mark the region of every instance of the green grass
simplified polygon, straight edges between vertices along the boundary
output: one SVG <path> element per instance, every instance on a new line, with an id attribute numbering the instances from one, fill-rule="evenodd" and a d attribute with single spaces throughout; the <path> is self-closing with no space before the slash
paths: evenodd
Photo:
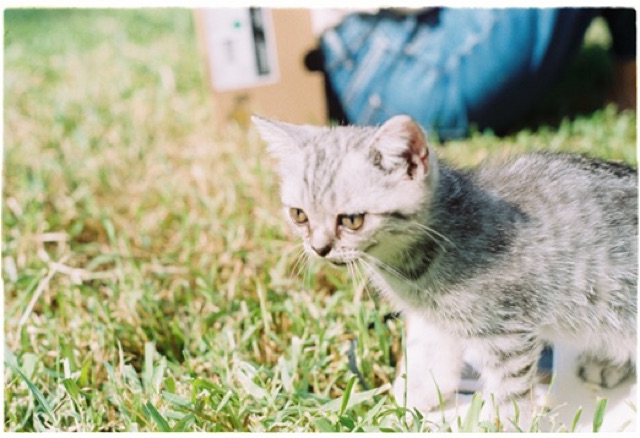
<path id="1" fill-rule="evenodd" d="M 233 124 L 218 128 L 211 123 L 212 106 L 188 10 L 59 10 L 55 11 L 9 10 L 5 12 L 4 119 L 4 172 L 2 214 L 2 272 L 4 283 L 4 429 L 11 431 L 73 430 L 78 431 L 309 431 L 446 430 L 447 425 L 407 420 L 390 395 L 389 384 L 395 372 L 391 359 L 400 353 L 401 326 L 398 322 L 380 323 L 389 306 L 357 285 L 343 272 L 315 265 L 297 275 L 295 265 L 300 248 L 281 220 L 275 175 L 256 132 Z M 538 149 L 577 151 L 636 164 L 636 113 L 617 113 L 611 106 L 545 127 L 522 129 L 504 139 L 481 133 L 438 149 L 445 157 L 461 165 L 472 165 L 489 154 Z M 356 361 L 371 391 L 362 390 L 347 367 L 347 354 L 352 337 L 357 336 Z M 480 428 L 471 411 L 464 420 L 464 427 Z"/>

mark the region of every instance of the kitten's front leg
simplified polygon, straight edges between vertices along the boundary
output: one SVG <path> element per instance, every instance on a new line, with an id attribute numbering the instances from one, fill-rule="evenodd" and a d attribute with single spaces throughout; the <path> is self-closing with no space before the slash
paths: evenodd
<path id="1" fill-rule="evenodd" d="M 397 403 L 403 407 L 406 398 L 406 408 L 417 408 L 425 412 L 439 405 L 439 392 L 444 400 L 458 388 L 463 364 L 462 357 L 462 350 L 460 341 L 449 333 L 426 320 L 418 314 L 406 314 L 406 359 L 399 363 L 397 376 L 393 386 L 393 392 Z"/>
<path id="2" fill-rule="evenodd" d="M 543 349 L 543 345 L 536 335 L 527 331 L 517 331 L 519 332 L 489 335 L 479 340 L 481 350 L 483 354 L 483 369 L 481 373 L 483 384 L 483 394 L 485 401 L 492 400 L 499 408 L 503 421 L 513 417 L 514 411 L 512 400 L 516 402 L 521 418 L 521 424 L 526 423 L 535 407 L 532 396 L 532 392 L 536 382 L 537 362 Z"/>

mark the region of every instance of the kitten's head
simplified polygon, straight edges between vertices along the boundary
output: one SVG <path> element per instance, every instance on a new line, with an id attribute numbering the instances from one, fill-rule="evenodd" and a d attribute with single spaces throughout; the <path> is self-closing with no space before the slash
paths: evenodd
<path id="1" fill-rule="evenodd" d="M 437 178 L 437 163 L 435 153 L 429 150 L 423 130 L 409 116 L 395 116 L 379 127 L 321 127 L 284 123 L 254 116 L 253 120 L 272 155 L 277 158 L 281 184 L 281 195 L 285 214 L 294 229 L 302 238 L 307 252 L 323 257 L 335 264 L 344 264 L 369 255 L 379 260 L 390 259 L 411 240 L 406 231 L 408 224 L 425 211 L 425 205 L 430 202 Z"/>

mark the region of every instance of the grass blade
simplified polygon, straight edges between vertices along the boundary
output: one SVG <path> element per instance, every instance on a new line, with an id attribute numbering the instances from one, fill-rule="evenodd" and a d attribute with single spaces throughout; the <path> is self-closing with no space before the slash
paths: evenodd
<path id="1" fill-rule="evenodd" d="M 319 417 L 321 418 L 317 418 L 313 419 L 313 424 L 318 428 L 320 432 L 331 433 L 335 433 L 336 431 L 335 427 L 325 418 Z"/>
<path id="2" fill-rule="evenodd" d="M 346 404 L 343 411 L 341 411 L 346 392 L 346 389 L 342 397 L 330 401 L 319 408 L 321 412 L 343 412 L 363 402 L 371 400 L 374 397 L 387 391 L 391 388 L 391 384 L 385 384 L 378 388 L 362 392 L 349 394 Z M 356 378 L 356 376 L 352 376 L 352 380 Z M 352 382 L 351 386 L 353 386 Z"/>
<path id="3" fill-rule="evenodd" d="M 175 432 L 185 432 L 187 428 L 193 424 L 196 420 L 196 418 L 194 414 L 190 413 L 186 415 L 183 418 L 177 422 L 172 431 Z"/>
<path id="4" fill-rule="evenodd" d="M 479 422 L 480 414 L 482 408 L 484 403 L 480 394 L 478 393 L 474 393 L 469 407 L 464 419 L 462 426 L 461 431 L 466 432 L 472 432 L 477 431 Z"/>
<path id="5" fill-rule="evenodd" d="M 57 419 L 49 404 L 44 396 L 40 391 L 27 377 L 21 370 L 15 367 L 12 367 L 22 378 L 25 382 L 37 401 L 39 405 L 43 408 L 45 412 L 50 418 L 53 422 L 57 422 Z"/>
<path id="6" fill-rule="evenodd" d="M 154 371 L 153 363 L 153 359 L 155 352 L 155 344 L 152 342 L 146 342 L 144 345 L 144 368 L 143 381 L 144 387 L 148 394 L 150 394 L 151 383 Z"/>
<path id="7" fill-rule="evenodd" d="M 171 403 L 174 405 L 182 407 L 193 407 L 193 404 L 188 400 L 184 398 L 174 394 L 166 391 L 162 391 L 161 393 L 161 397 L 166 401 Z"/>
<path id="8" fill-rule="evenodd" d="M 604 418 L 605 408 L 606 410 L 607 398 L 598 398 L 594 414 L 593 423 L 593 432 L 598 432 L 602 425 Z"/>
<path id="9" fill-rule="evenodd" d="M 570 426 L 570 432 L 574 432 L 577 426 L 577 425 L 582 413 L 582 407 L 580 406 L 577 410 L 575 415 Z"/>
<path id="10" fill-rule="evenodd" d="M 354 374 L 349 380 L 346 387 L 342 397 L 342 401 L 338 415 L 342 416 L 345 411 L 346 410 L 353 386 L 357 378 Z"/>
<path id="11" fill-rule="evenodd" d="M 76 403 L 78 400 L 79 393 L 79 389 L 75 381 L 71 378 L 66 378 L 62 380 L 62 382 L 67 392 Z"/>
<path id="12" fill-rule="evenodd" d="M 149 413 L 156 423 L 161 432 L 170 432 L 171 430 L 170 426 L 164 418 L 156 409 L 149 400 L 145 405 Z"/>

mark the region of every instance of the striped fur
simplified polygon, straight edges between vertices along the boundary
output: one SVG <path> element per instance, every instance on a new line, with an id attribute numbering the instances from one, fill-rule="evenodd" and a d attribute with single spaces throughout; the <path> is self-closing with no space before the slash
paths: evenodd
<path id="1" fill-rule="evenodd" d="M 461 171 L 438 161 L 419 127 L 407 116 L 396 116 L 380 127 L 317 127 L 292 125 L 254 117 L 254 121 L 279 163 L 284 209 L 300 208 L 307 214 L 308 224 L 292 224 L 310 254 L 317 248 L 332 248 L 324 258 L 336 264 L 346 264 L 364 271 L 378 290 L 404 312 L 408 322 L 406 380 L 400 375 L 393 389 L 399 401 L 406 397 L 409 406 L 428 409 L 438 404 L 437 390 L 445 396 L 456 390 L 464 354 L 474 356 L 481 371 L 485 389 L 499 401 L 526 396 L 534 383 L 537 359 L 544 344 L 567 338 L 584 349 L 583 360 L 577 371 L 584 379 L 612 387 L 635 369 L 637 296 L 637 171 L 622 164 L 603 162 L 575 155 L 542 153 L 520 155 L 502 163 L 486 163 L 473 170 Z M 339 214 L 365 214 L 364 226 L 356 231 L 343 229 L 335 222 Z"/>

